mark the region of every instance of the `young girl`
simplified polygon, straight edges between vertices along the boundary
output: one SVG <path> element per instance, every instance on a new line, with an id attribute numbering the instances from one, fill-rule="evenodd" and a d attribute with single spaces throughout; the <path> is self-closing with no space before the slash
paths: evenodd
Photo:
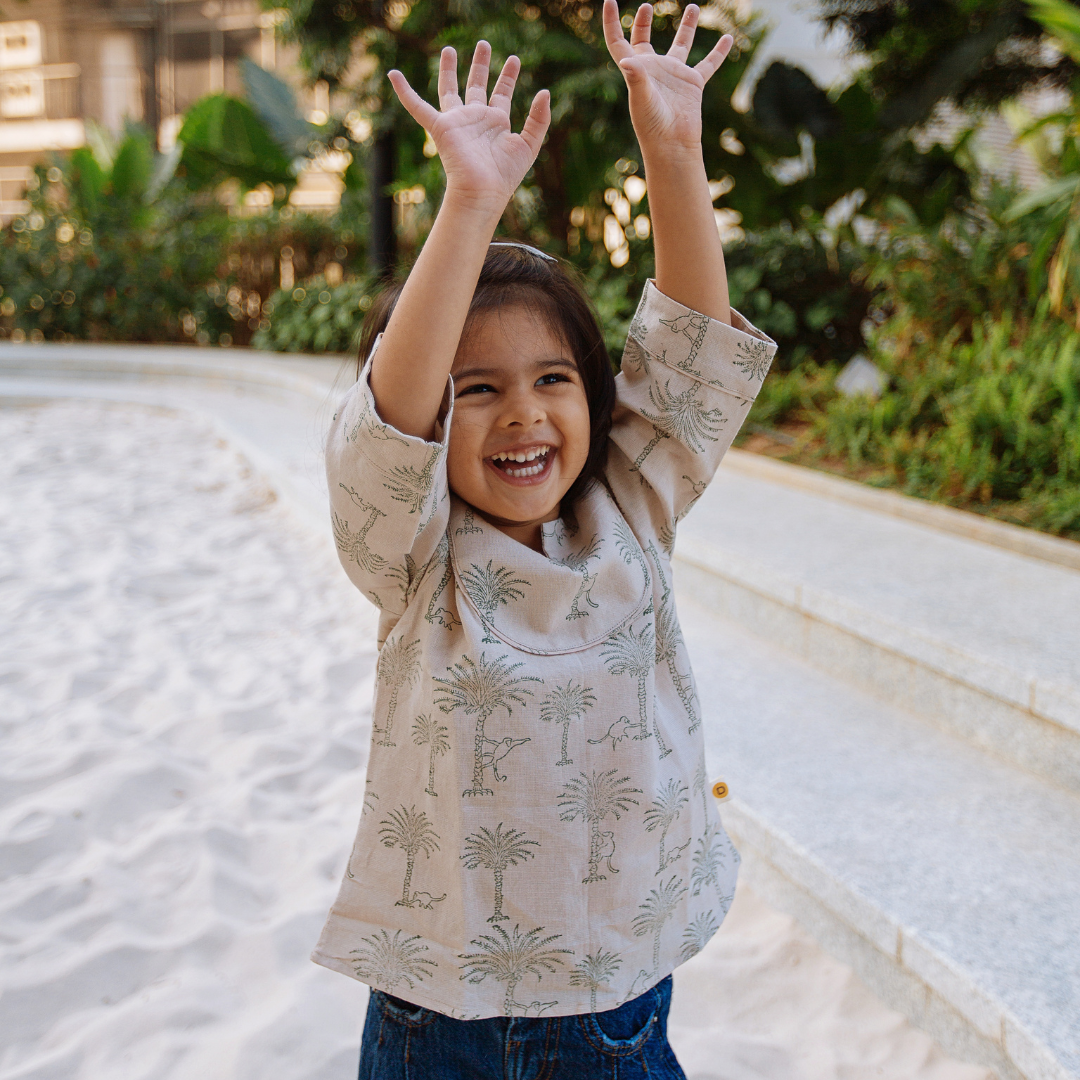
<path id="1" fill-rule="evenodd" d="M 640 7 L 627 44 L 615 0 L 605 0 L 607 46 L 628 83 L 631 115 L 645 165 L 657 266 L 633 321 L 618 379 L 613 379 L 601 333 L 585 296 L 558 260 L 525 245 L 490 242 L 503 210 L 540 150 L 549 121 L 549 94 L 538 92 L 520 135 L 511 132 L 508 113 L 520 62 L 511 56 L 487 98 L 490 46 L 478 44 L 461 102 L 453 49 L 442 51 L 437 112 L 395 71 L 389 77 L 403 106 L 433 137 L 447 175 L 446 193 L 432 231 L 407 281 L 372 308 L 362 376 L 337 415 L 326 449 L 335 535 L 346 572 L 381 612 L 374 722 L 365 804 L 348 870 L 313 959 L 373 986 L 361 1051 L 361 1078 L 683 1076 L 665 1039 L 672 970 L 711 939 L 731 902 L 738 860 L 710 799 L 698 702 L 674 607 L 670 561 L 676 523 L 700 495 L 745 417 L 776 347 L 729 308 L 724 267 L 700 145 L 702 88 L 731 49 L 726 35 L 694 69 L 686 65 L 699 10 L 689 5 L 667 56 L 649 46 L 652 8 Z"/>

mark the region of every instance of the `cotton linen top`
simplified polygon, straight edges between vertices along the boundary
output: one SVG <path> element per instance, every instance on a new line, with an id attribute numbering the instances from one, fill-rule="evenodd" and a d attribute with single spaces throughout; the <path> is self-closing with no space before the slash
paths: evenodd
<path id="1" fill-rule="evenodd" d="M 559 519 L 543 526 L 541 554 L 502 534 L 449 491 L 445 460 L 453 423 L 452 399 L 439 443 L 404 435 L 379 419 L 368 383 L 370 361 L 335 418 L 326 449 L 333 527 L 342 563 L 352 581 L 381 611 L 372 740 L 363 809 L 349 864 L 312 960 L 411 1002 L 454 1017 L 566 1015 L 609 1010 L 650 988 L 707 944 L 731 904 L 739 858 L 721 825 L 706 774 L 700 708 L 674 605 L 670 561 L 677 522 L 700 496 L 748 412 L 777 346 L 733 311 L 731 326 L 675 303 L 649 282 L 632 323 L 623 356 L 605 479 L 576 505 L 576 528 Z"/>

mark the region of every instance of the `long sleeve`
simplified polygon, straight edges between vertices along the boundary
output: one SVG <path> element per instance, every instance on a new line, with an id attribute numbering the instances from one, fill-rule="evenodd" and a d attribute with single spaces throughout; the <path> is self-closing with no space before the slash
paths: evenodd
<path id="1" fill-rule="evenodd" d="M 360 378 L 339 407 L 326 444 L 326 463 L 334 534 L 340 560 L 350 579 L 386 616 L 401 616 L 445 537 L 449 511 L 446 453 L 453 403 L 445 420 L 442 441 L 431 442 L 401 433 L 379 418 L 369 384 L 370 357 Z"/>
<path id="2" fill-rule="evenodd" d="M 674 526 L 703 492 L 747 415 L 776 351 L 776 344 L 732 309 L 732 325 L 708 317 L 670 299 L 648 282 L 629 330 L 618 380 L 607 477 L 616 497 L 645 494 L 656 533 L 673 538 Z"/>

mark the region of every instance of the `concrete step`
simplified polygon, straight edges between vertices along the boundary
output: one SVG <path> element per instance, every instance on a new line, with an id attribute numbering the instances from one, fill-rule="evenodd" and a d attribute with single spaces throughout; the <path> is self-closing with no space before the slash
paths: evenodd
<path id="1" fill-rule="evenodd" d="M 720 810 L 744 859 L 743 874 L 771 903 L 797 917 L 831 952 L 850 964 L 882 998 L 929 1032 L 954 1056 L 993 1068 L 1002 1080 L 1062 1080 L 1080 1077 L 1080 849 L 1080 798 L 814 666 L 709 610 L 680 569 L 676 582 L 681 617 L 699 685 L 712 775 L 726 778 L 733 793 Z"/>
<path id="2" fill-rule="evenodd" d="M 926 504 L 886 492 L 892 513 L 748 472 L 745 456 L 733 451 L 710 488 L 681 525 L 675 553 L 685 589 L 712 609 L 853 685 L 868 689 L 986 750 L 1073 791 L 1080 792 L 1080 571 L 1066 564 L 1077 545 L 1033 535 L 1033 551 L 1044 539 L 1063 562 L 1021 553 L 898 515 L 910 510 L 917 519 Z M 995 523 L 976 519 L 979 531 L 993 535 Z M 828 478 L 805 470 L 811 487 Z"/>

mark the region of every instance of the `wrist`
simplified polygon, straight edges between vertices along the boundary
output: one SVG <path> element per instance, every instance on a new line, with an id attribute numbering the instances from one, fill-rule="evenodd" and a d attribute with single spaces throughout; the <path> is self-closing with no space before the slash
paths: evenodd
<path id="1" fill-rule="evenodd" d="M 482 193 L 458 189 L 448 182 L 439 213 L 448 213 L 474 221 L 477 225 L 486 227 L 490 223 L 490 229 L 493 233 L 510 199 L 498 193 Z"/>
<path id="2" fill-rule="evenodd" d="M 676 175 L 685 178 L 689 173 L 700 172 L 703 176 L 705 172 L 703 152 L 700 142 L 689 144 L 673 144 L 669 142 L 657 147 L 641 146 L 642 160 L 645 173 L 658 177 L 664 174 Z"/>

